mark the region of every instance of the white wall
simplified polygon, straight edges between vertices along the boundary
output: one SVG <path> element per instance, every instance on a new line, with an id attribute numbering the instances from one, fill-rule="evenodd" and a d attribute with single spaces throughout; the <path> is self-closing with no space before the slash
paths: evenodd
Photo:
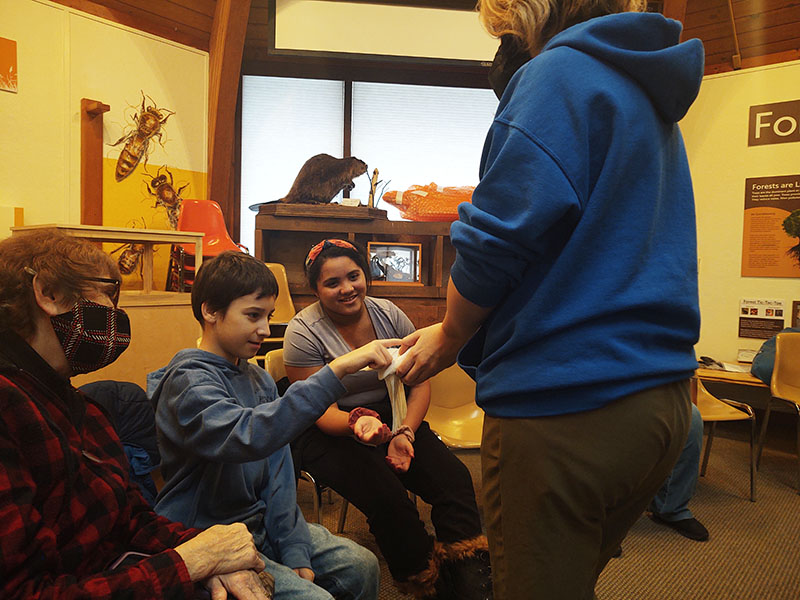
<path id="1" fill-rule="evenodd" d="M 738 349 L 758 349 L 764 340 L 738 338 L 739 301 L 743 298 L 785 299 L 790 313 L 792 300 L 800 300 L 800 278 L 741 277 L 745 183 L 745 178 L 800 174 L 800 142 L 747 147 L 749 106 L 800 99 L 800 61 L 788 63 L 705 77 L 698 98 L 680 125 L 684 136 L 693 177 L 697 214 L 700 286 L 701 334 L 696 350 L 698 355 L 707 355 L 729 362 L 735 362 Z M 792 323 L 786 314 L 786 327 Z"/>
<path id="2" fill-rule="evenodd" d="M 165 150 L 157 144 L 151 144 L 150 162 L 195 171 L 206 171 L 207 133 L 208 54 L 125 27 L 66 7 L 41 0 L 0 0 L 0 36 L 17 41 L 19 88 L 18 94 L 0 92 L 0 207 L 24 207 L 25 224 L 80 223 L 80 101 L 85 97 L 111 105 L 111 110 L 104 115 L 104 142 L 114 143 L 132 123 L 133 107 L 141 103 L 141 89 L 160 105 L 177 113 L 168 120 Z M 104 156 L 116 158 L 121 147 L 105 146 Z M 0 238 L 8 235 L 7 224 L 1 223 Z"/>
<path id="3" fill-rule="evenodd" d="M 283 49 L 342 52 L 449 59 L 491 61 L 498 47 L 498 41 L 487 34 L 479 22 L 477 12 L 425 8 L 311 0 L 276 0 L 276 48 Z"/>

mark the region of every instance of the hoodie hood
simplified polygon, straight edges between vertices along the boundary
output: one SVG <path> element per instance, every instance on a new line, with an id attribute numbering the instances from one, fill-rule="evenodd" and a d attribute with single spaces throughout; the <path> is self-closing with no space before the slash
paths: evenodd
<path id="1" fill-rule="evenodd" d="M 153 405 L 154 409 L 157 407 L 164 383 L 171 373 L 184 369 L 190 370 L 194 367 L 205 368 L 209 365 L 218 370 L 225 376 L 231 378 L 242 373 L 240 368 L 221 356 L 200 349 L 188 348 L 178 352 L 167 365 L 147 375 L 147 394 Z"/>
<path id="2" fill-rule="evenodd" d="M 686 113 L 698 94 L 704 70 L 704 50 L 701 41 L 695 38 L 679 44 L 682 26 L 678 21 L 667 19 L 660 14 L 627 12 L 595 18 L 571 27 L 554 36 L 544 47 L 542 52 L 560 47 L 566 47 L 578 50 L 610 64 L 626 73 L 645 90 L 659 113 L 668 122 L 678 122 Z"/>

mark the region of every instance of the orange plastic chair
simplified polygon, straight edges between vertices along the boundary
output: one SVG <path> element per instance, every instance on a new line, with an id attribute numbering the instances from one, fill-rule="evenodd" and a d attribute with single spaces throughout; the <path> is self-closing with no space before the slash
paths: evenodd
<path id="1" fill-rule="evenodd" d="M 226 250 L 234 250 L 246 252 L 246 248 L 234 242 L 230 237 L 227 231 L 223 214 L 218 203 L 210 200 L 184 199 L 177 225 L 177 231 L 192 231 L 205 233 L 203 240 L 203 256 L 215 256 Z M 186 244 L 182 246 L 187 254 L 194 255 L 195 250 L 193 245 Z"/>
<path id="2" fill-rule="evenodd" d="M 226 250 L 231 250 L 247 252 L 247 248 L 234 242 L 230 237 L 226 228 L 223 214 L 219 205 L 212 200 L 185 199 L 182 203 L 177 225 L 177 231 L 184 231 L 203 232 L 203 259 L 215 256 Z M 178 291 L 184 291 L 190 289 L 194 278 L 194 262 L 195 248 L 192 244 L 177 244 L 172 246 L 167 284 L 167 290 Z"/>

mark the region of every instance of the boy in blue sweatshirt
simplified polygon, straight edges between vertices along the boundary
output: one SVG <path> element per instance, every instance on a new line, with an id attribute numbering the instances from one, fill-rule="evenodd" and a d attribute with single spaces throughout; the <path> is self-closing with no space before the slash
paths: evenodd
<path id="1" fill-rule="evenodd" d="M 294 384 L 279 398 L 274 380 L 263 369 L 249 362 L 269 333 L 268 323 L 278 292 L 277 282 L 266 265 L 251 256 L 236 252 L 225 252 L 201 265 L 192 288 L 192 309 L 203 330 L 199 348 L 179 351 L 167 366 L 148 375 L 148 393 L 155 408 L 164 483 L 156 501 L 156 511 L 188 526 L 205 527 L 220 523 L 245 522 L 275 579 L 275 600 L 297 598 L 326 600 L 337 597 L 375 600 L 378 595 L 379 566 L 373 553 L 347 539 L 335 536 L 319 525 L 306 523 L 296 502 L 296 485 L 288 442 L 311 424 L 346 391 L 339 379 L 364 367 L 382 368 L 392 363 L 387 348 L 400 340 L 378 340 L 341 357 L 308 379 Z"/>

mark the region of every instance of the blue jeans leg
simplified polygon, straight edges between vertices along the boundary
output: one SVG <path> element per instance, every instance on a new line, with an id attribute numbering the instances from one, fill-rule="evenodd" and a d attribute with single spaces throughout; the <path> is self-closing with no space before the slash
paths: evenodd
<path id="1" fill-rule="evenodd" d="M 301 578 L 290 568 L 265 558 L 266 570 L 272 574 L 275 579 L 275 593 L 274 600 L 294 600 L 298 598 L 309 600 L 377 600 L 379 588 L 379 566 L 377 558 L 372 552 L 350 540 L 332 534 L 325 528 L 316 524 L 308 524 L 312 547 L 311 567 L 315 574 L 315 579 L 313 583 Z"/>
<path id="2" fill-rule="evenodd" d="M 703 435 L 703 422 L 699 411 L 696 406 L 692 405 L 692 410 L 689 434 L 686 443 L 671 473 L 651 502 L 649 510 L 667 521 L 675 521 L 693 518 L 693 514 L 688 507 L 688 503 L 694 494 L 699 474 L 699 467 Z"/>

